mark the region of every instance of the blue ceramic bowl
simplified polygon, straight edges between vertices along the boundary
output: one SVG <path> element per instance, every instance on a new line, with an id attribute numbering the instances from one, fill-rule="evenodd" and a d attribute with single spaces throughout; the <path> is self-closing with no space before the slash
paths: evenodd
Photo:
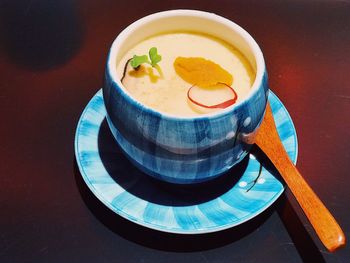
<path id="1" fill-rule="evenodd" d="M 103 91 L 104 100 L 107 113 L 107 121 L 111 131 L 120 147 L 133 164 L 149 175 L 161 180 L 173 183 L 184 184 L 198 183 L 212 179 L 224 173 L 244 158 L 248 152 L 254 140 L 254 134 L 262 119 L 265 110 L 268 94 L 267 74 L 262 53 L 254 39 L 241 27 L 229 20 L 211 13 L 191 10 L 173 10 L 158 13 L 145 17 L 133 23 L 120 33 L 113 43 L 110 50 L 106 67 Z M 163 32 L 175 30 L 190 30 L 209 34 L 222 39 L 238 48 L 247 58 L 256 73 L 256 77 L 249 95 L 242 101 L 216 113 L 207 114 L 196 117 L 179 117 L 159 112 L 142 104 L 134 99 L 123 86 L 117 75 L 116 68 L 117 62 L 128 49 L 147 37 Z"/>

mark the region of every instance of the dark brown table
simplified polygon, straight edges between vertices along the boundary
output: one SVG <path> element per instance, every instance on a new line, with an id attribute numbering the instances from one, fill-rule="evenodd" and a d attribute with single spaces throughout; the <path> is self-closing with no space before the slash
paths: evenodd
<path id="1" fill-rule="evenodd" d="M 249 31 L 261 46 L 267 63 L 270 87 L 286 105 L 295 123 L 299 141 L 298 168 L 341 225 L 349 239 L 350 233 L 350 152 L 350 1 L 122 1 L 73 1 L 67 0 L 53 1 L 10 0 L 0 2 L 0 110 L 1 114 L 0 137 L 0 262 L 274 262 L 350 262 L 349 246 L 331 255 L 323 247 L 288 191 L 269 209 L 254 219 L 238 227 L 217 233 L 197 236 L 185 236 L 163 233 L 147 229 L 129 222 L 110 212 L 86 188 L 76 167 L 73 144 L 76 125 L 83 108 L 96 91 L 101 88 L 107 51 L 114 37 L 131 22 L 150 13 L 167 9 L 188 8 L 215 12 L 236 22 Z"/>

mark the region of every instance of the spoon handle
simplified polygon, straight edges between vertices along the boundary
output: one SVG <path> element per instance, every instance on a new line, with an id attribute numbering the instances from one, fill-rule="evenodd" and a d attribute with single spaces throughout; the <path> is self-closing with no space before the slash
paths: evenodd
<path id="1" fill-rule="evenodd" d="M 327 249 L 331 252 L 345 245 L 346 242 L 344 233 L 334 218 L 315 193 L 303 178 L 290 159 L 279 137 L 273 118 L 272 112 L 270 107 L 268 104 L 266 111 L 265 116 L 258 133 L 255 142 L 259 147 L 269 158 L 281 175 L 300 205 L 306 216 L 315 230 L 320 239 Z"/>

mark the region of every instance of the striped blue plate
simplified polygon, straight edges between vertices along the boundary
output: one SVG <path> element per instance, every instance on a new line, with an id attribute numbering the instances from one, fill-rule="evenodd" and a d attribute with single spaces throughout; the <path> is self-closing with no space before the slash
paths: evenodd
<path id="1" fill-rule="evenodd" d="M 272 204 L 281 194 L 284 190 L 284 184 L 261 164 L 254 155 L 254 153 L 250 153 L 241 163 L 226 174 L 215 180 L 195 186 L 178 186 L 160 182 L 144 174 L 134 167 L 124 156 L 111 135 L 105 119 L 106 114 L 101 89 L 89 102 L 82 114 L 77 127 L 75 139 L 75 153 L 80 172 L 86 184 L 97 198 L 115 213 L 131 221 L 149 228 L 167 232 L 186 234 L 192 234 L 214 232 L 238 225 L 258 215 Z M 296 163 L 297 153 L 297 136 L 292 120 L 286 109 L 276 95 L 270 92 L 269 98 L 280 137 L 291 159 Z"/>

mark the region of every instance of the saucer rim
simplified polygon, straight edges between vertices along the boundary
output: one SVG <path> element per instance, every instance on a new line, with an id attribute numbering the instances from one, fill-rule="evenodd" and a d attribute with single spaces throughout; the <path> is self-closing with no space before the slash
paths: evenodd
<path id="1" fill-rule="evenodd" d="M 270 207 L 279 198 L 286 188 L 285 182 L 281 181 L 282 187 L 281 191 L 277 193 L 261 208 L 243 217 L 237 222 L 230 223 L 219 226 L 206 227 L 202 229 L 189 230 L 187 229 L 179 229 L 167 228 L 158 224 L 156 225 L 139 219 L 111 205 L 109 201 L 105 199 L 93 185 L 86 174 L 84 169 L 79 159 L 79 147 L 78 143 L 79 139 L 79 128 L 85 114 L 91 106 L 91 102 L 98 96 L 100 95 L 103 101 L 102 88 L 94 94 L 86 105 L 80 116 L 76 127 L 74 143 L 75 159 L 79 169 L 79 171 L 85 183 L 96 198 L 100 201 L 113 212 L 127 220 L 147 228 L 163 232 L 175 234 L 203 234 L 221 231 L 240 225 L 252 219 L 260 214 Z M 287 116 L 293 130 L 294 137 L 295 153 L 294 159 L 291 158 L 293 163 L 296 164 L 298 156 L 298 139 L 294 123 L 287 109 L 277 95 L 270 90 L 269 91 L 269 96 L 268 101 L 270 101 L 273 96 L 282 107 Z"/>

